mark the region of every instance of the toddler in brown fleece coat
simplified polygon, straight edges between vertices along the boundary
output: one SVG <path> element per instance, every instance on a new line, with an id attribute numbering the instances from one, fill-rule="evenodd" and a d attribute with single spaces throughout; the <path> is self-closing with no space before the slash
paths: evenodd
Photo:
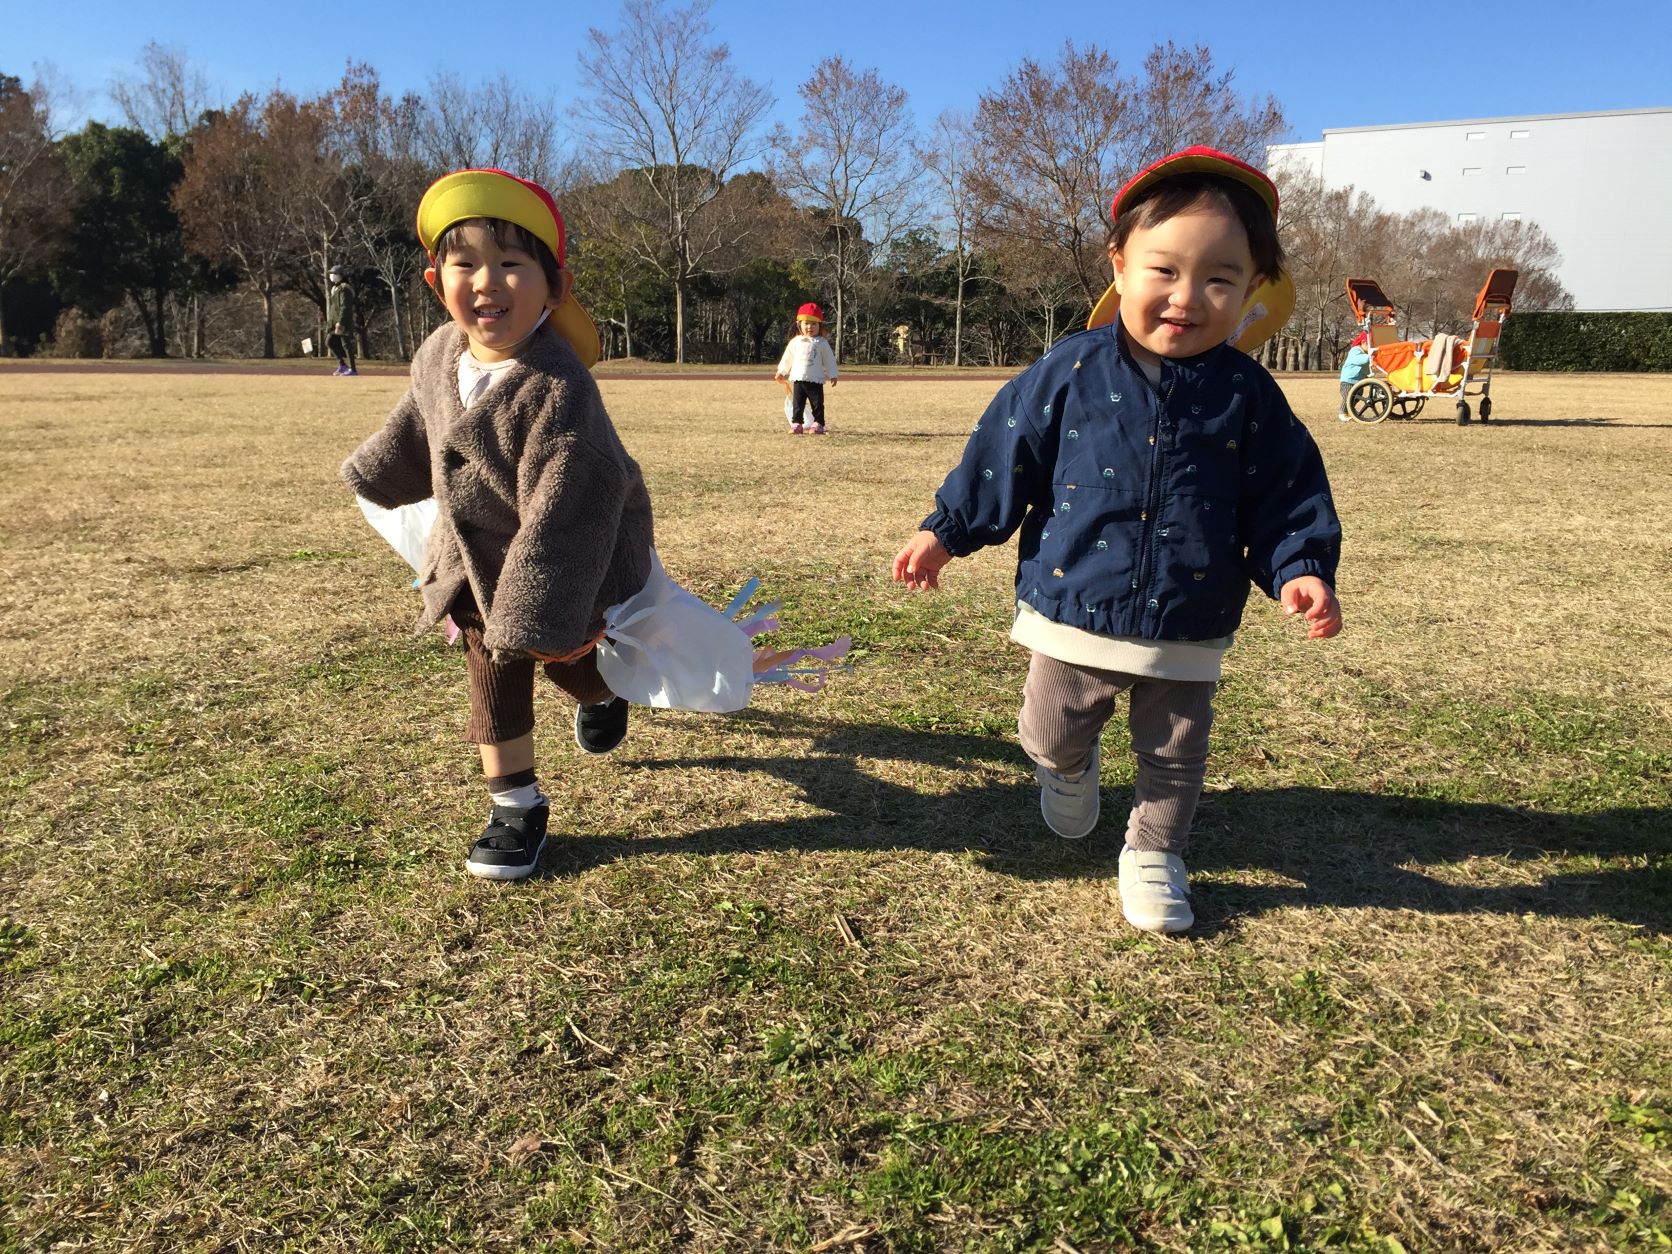
<path id="1" fill-rule="evenodd" d="M 424 602 L 418 633 L 449 617 L 464 635 L 471 701 L 466 738 L 477 743 L 493 804 L 488 825 L 469 853 L 466 870 L 485 879 L 518 879 L 534 873 L 545 843 L 550 807 L 535 778 L 532 699 L 536 667 L 578 702 L 574 734 L 582 750 L 604 754 L 619 744 L 627 732 L 627 701 L 613 695 L 599 675 L 595 651 L 606 611 L 642 589 L 651 573 L 651 505 L 639 467 L 622 446 L 589 371 L 599 351 L 596 329 L 572 293 L 573 275 L 563 267 L 565 226 L 546 189 L 499 170 L 463 170 L 432 184 L 418 207 L 418 237 L 433 261 L 426 275 L 452 318 L 425 341 L 413 358 L 410 387 L 379 430 L 344 463 L 342 476 L 358 495 L 388 510 L 434 496 L 438 510 L 418 576 Z"/>

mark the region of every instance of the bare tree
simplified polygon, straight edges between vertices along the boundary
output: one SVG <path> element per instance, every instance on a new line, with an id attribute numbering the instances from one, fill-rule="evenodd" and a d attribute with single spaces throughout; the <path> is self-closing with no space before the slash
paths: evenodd
<path id="1" fill-rule="evenodd" d="M 1370 196 L 1353 187 L 1325 188 L 1312 169 L 1280 166 L 1273 171 L 1284 206 L 1279 229 L 1296 291 L 1296 313 L 1283 337 L 1280 356 L 1317 369 L 1336 358 L 1356 329 L 1344 291 L 1347 277 L 1374 278 L 1395 303 L 1400 331 L 1406 338 L 1419 339 L 1441 331 L 1463 334 L 1470 326 L 1475 296 L 1493 267 L 1518 269 L 1517 308 L 1571 308 L 1572 298 L 1555 275 L 1562 259 L 1552 240 L 1532 221 L 1454 223 L 1439 209 L 1421 209 L 1398 215 L 1381 210 Z"/>
<path id="2" fill-rule="evenodd" d="M 321 341 L 324 335 L 323 319 L 328 301 L 328 272 L 333 264 L 342 264 L 351 248 L 350 238 L 354 221 L 367 211 L 370 191 L 368 181 L 354 177 L 337 142 L 343 97 L 341 88 L 317 99 L 289 102 L 290 107 L 274 108 L 272 98 L 263 116 L 264 135 L 274 169 L 283 170 L 292 246 L 284 286 L 310 299 L 319 311 Z M 361 67 L 351 66 L 346 81 L 351 95 L 359 86 L 354 77 Z"/>
<path id="3" fill-rule="evenodd" d="M 1562 259 L 1552 240 L 1533 221 L 1457 223 L 1437 209 L 1418 209 L 1393 220 L 1399 264 L 1387 267 L 1390 276 L 1382 285 L 1401 306 L 1400 328 L 1408 339 L 1440 333 L 1466 334 L 1471 324 L 1475 297 L 1493 268 L 1505 267 L 1519 270 L 1516 304 L 1519 308 L 1571 309 L 1573 300 L 1554 273 Z"/>
<path id="4" fill-rule="evenodd" d="M 619 340 L 622 356 L 636 357 L 635 337 L 646 310 L 667 294 L 660 273 L 639 260 L 630 229 L 637 216 L 643 194 L 642 184 L 629 173 L 616 174 L 596 165 L 579 177 L 563 206 L 571 261 L 577 293 L 600 326 L 606 356 L 612 355 Z"/>
<path id="5" fill-rule="evenodd" d="M 1354 188 L 1326 189 L 1312 170 L 1281 166 L 1272 172 L 1278 187 L 1282 209 L 1278 227 L 1286 257 L 1286 266 L 1296 289 L 1296 308 L 1290 322 L 1288 339 L 1309 339 L 1312 364 L 1320 367 L 1338 357 L 1355 330 L 1344 286 L 1347 277 L 1374 277 L 1384 272 L 1391 217 L 1377 208 L 1374 199 Z"/>
<path id="6" fill-rule="evenodd" d="M 210 90 L 203 74 L 190 66 L 185 53 L 177 48 L 164 46 L 153 40 L 146 44 L 140 55 L 140 76 L 114 76 L 108 88 L 108 93 L 122 113 L 127 124 L 159 141 L 169 137 L 186 135 L 211 106 Z"/>
<path id="7" fill-rule="evenodd" d="M 121 112 L 127 124 L 160 143 L 189 136 L 220 103 L 201 71 L 192 67 L 184 50 L 152 40 L 140 52 L 137 74 L 112 76 L 106 91 Z M 194 356 L 200 355 L 203 331 L 203 274 L 199 273 L 196 281 L 186 283 L 176 295 L 177 321 L 191 329 L 187 351 Z"/>
<path id="8" fill-rule="evenodd" d="M 1217 72 L 1208 48 L 1157 45 L 1146 58 L 1142 79 L 1123 78 L 1114 59 L 1094 45 L 1080 52 L 1070 40 L 1055 66 L 1025 59 L 996 91 L 982 95 L 973 125 L 983 160 L 973 179 L 978 196 L 992 211 L 988 230 L 1002 237 L 1044 245 L 1057 253 L 1076 278 L 1088 308 L 1107 285 L 1105 247 L 1113 192 L 1150 160 L 1190 144 L 1210 144 L 1257 163 L 1267 143 L 1281 135 L 1286 126 L 1273 99 L 1244 101 L 1234 93 L 1231 74 Z"/>
<path id="9" fill-rule="evenodd" d="M 830 276 L 836 295 L 834 348 L 840 353 L 847 304 L 871 256 L 884 252 L 920 211 L 922 171 L 913 151 L 913 125 L 905 90 L 882 81 L 873 68 L 857 74 L 839 55 L 821 60 L 798 90 L 803 103 L 798 134 L 777 126 L 771 140 L 775 153 L 772 172 L 784 190 L 806 208 L 814 210 L 826 224 L 818 259 Z"/>
<path id="10" fill-rule="evenodd" d="M 713 29 L 707 18 L 713 0 L 698 0 L 679 10 L 663 0 L 625 0 L 618 34 L 589 29 L 589 51 L 579 55 L 583 77 L 591 93 L 575 110 L 598 154 L 639 183 L 638 194 L 623 198 L 611 235 L 614 242 L 671 283 L 675 294 L 675 358 L 685 361 L 686 305 L 693 279 L 707 272 L 717 254 L 736 247 L 750 229 L 749 219 L 729 214 L 721 193 L 732 174 L 755 155 L 758 125 L 773 100 L 768 89 L 736 74 L 726 44 L 709 42 Z"/>
<path id="11" fill-rule="evenodd" d="M 48 91 L 39 81 L 26 90 L 17 77 L 0 74 L 0 294 L 7 283 L 43 262 L 67 226 L 70 184 L 55 149 L 58 134 L 53 123 Z M 0 355 L 7 351 L 3 316 L 0 316 Z"/>
<path id="12" fill-rule="evenodd" d="M 1243 101 L 1233 87 L 1234 73 L 1217 71 L 1211 51 L 1203 44 L 1182 49 L 1171 42 L 1153 47 L 1145 59 L 1143 76 L 1136 87 L 1127 133 L 1128 143 L 1124 164 L 1132 173 L 1165 155 L 1191 145 L 1209 145 L 1256 165 L 1263 165 L 1266 147 L 1284 136 L 1288 125 L 1274 97 Z"/>
<path id="13" fill-rule="evenodd" d="M 1557 276 L 1563 258 L 1555 243 L 1537 223 L 1529 220 L 1501 221 L 1459 226 L 1474 271 L 1464 314 L 1472 313 L 1474 299 L 1492 267 L 1514 268 L 1519 272 L 1514 301 L 1515 308 L 1524 312 L 1544 310 L 1570 310 L 1574 308 L 1573 296 Z"/>
<path id="14" fill-rule="evenodd" d="M 1026 57 L 997 90 L 980 96 L 973 126 L 981 161 L 971 176 L 974 191 L 987 211 L 988 230 L 997 236 L 1050 249 L 1075 280 L 1088 309 L 1106 286 L 1107 265 L 1103 258 L 1109 197 L 1121 171 L 1126 117 L 1130 106 L 1131 84 L 1119 75 L 1116 60 L 1094 45 L 1082 52 L 1069 40 L 1058 63 L 1048 66 Z"/>
<path id="15" fill-rule="evenodd" d="M 403 298 L 411 291 L 424 259 L 412 235 L 411 213 L 435 171 L 419 157 L 425 111 L 422 102 L 411 93 L 396 100 L 383 95 L 377 72 L 364 64 L 350 64 L 339 87 L 326 97 L 328 149 L 343 167 L 342 213 L 337 222 L 337 237 L 347 252 L 348 261 L 370 267 L 388 289 L 397 355 L 405 359 L 410 353 L 407 322 L 402 313 Z"/>
<path id="16" fill-rule="evenodd" d="M 970 116 L 947 110 L 938 117 L 928 143 L 918 149 L 918 157 L 938 185 L 938 225 L 943 242 L 950 247 L 955 283 L 953 347 L 953 366 L 963 364 L 963 327 L 967 288 L 976 265 L 975 241 L 985 226 L 986 206 L 971 183 L 977 160 L 976 141 Z"/>
<path id="17" fill-rule="evenodd" d="M 620 335 L 622 356 L 635 356 L 634 336 L 635 320 L 639 312 L 639 284 L 645 272 L 633 264 L 633 259 L 606 237 L 589 237 L 570 262 L 578 293 L 583 294 L 588 312 L 603 328 L 605 355 L 612 356 L 617 331 Z"/>
<path id="18" fill-rule="evenodd" d="M 1383 257 L 1375 277 L 1398 306 L 1400 331 L 1409 340 L 1431 335 L 1437 329 L 1452 329 L 1444 326 L 1451 301 L 1451 277 L 1459 265 L 1450 215 L 1435 208 L 1422 208 L 1398 215 L 1390 225 L 1391 246 Z"/>
<path id="19" fill-rule="evenodd" d="M 419 152 L 438 173 L 465 168 L 501 168 L 550 188 L 560 175 L 566 159 L 554 139 L 559 132 L 555 104 L 550 96 L 534 96 L 517 88 L 505 74 L 469 88 L 454 74 L 443 72 L 432 77 L 427 95 L 428 106 L 419 128 Z"/>
<path id="20" fill-rule="evenodd" d="M 191 251 L 209 261 L 232 265 L 261 299 L 263 312 L 263 357 L 274 357 L 273 298 L 297 276 L 307 246 L 301 234 L 323 169 L 323 126 L 317 110 L 302 108 L 294 98 L 276 90 L 258 108 L 248 94 L 196 133 L 174 199 Z"/>
<path id="21" fill-rule="evenodd" d="M 1026 332 L 1040 350 L 1049 350 L 1057 338 L 1083 327 L 1084 314 L 1079 307 L 1080 291 L 1076 276 L 1048 246 L 1025 240 L 1006 240 L 996 246 L 994 257 L 999 266 L 999 279 L 1009 298 L 1023 315 Z"/>

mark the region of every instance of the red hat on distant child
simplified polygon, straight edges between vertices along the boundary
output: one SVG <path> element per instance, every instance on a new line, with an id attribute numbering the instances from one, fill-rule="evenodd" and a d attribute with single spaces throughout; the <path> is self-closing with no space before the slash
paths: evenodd
<path id="1" fill-rule="evenodd" d="M 797 321 L 809 320 L 817 322 L 822 325 L 824 318 L 820 306 L 813 302 L 809 302 L 802 305 L 797 311 L 795 316 Z"/>

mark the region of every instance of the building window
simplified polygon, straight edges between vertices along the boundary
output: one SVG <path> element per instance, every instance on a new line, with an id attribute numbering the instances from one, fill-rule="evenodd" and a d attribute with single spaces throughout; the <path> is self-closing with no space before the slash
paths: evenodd
<path id="1" fill-rule="evenodd" d="M 1518 212 L 1505 212 L 1501 214 L 1501 220 L 1507 222 L 1520 222 L 1522 215 Z"/>
<path id="2" fill-rule="evenodd" d="M 1487 134 L 1483 131 L 1472 131 L 1466 133 L 1466 140 L 1472 142 L 1485 140 Z"/>
<path id="3" fill-rule="evenodd" d="M 1470 224 L 1478 221 L 1478 214 L 1463 212 L 1457 215 L 1458 224 Z"/>
<path id="4" fill-rule="evenodd" d="M 1527 168 L 1523 165 L 1512 165 L 1506 167 L 1505 171 L 1506 175 L 1517 176 L 1525 175 Z"/>
<path id="5" fill-rule="evenodd" d="M 1462 173 L 1464 177 L 1478 176 L 1482 174 L 1482 167 L 1462 167 Z"/>
<path id="6" fill-rule="evenodd" d="M 1526 139 L 1530 137 L 1530 131 L 1526 129 L 1512 129 L 1510 132 L 1510 139 L 1515 140 Z"/>

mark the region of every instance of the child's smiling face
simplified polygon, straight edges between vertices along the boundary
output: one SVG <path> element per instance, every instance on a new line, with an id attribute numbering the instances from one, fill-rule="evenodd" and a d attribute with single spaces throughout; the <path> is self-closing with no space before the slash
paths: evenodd
<path id="1" fill-rule="evenodd" d="M 439 268 L 440 295 L 449 314 L 470 338 L 472 356 L 485 363 L 503 361 L 514 355 L 537 326 L 542 313 L 559 305 L 564 292 L 553 290 L 538 259 L 514 244 L 501 245 L 492 229 L 484 222 L 471 222 L 458 229 Z M 559 272 L 566 286 L 569 272 Z"/>
<path id="2" fill-rule="evenodd" d="M 800 334 L 811 337 L 817 337 L 821 332 L 821 324 L 815 320 L 809 319 L 799 319 L 797 324 Z"/>
<path id="3" fill-rule="evenodd" d="M 1119 320 L 1135 353 L 1141 359 L 1192 357 L 1226 341 L 1237 328 L 1245 300 L 1259 283 L 1246 230 L 1230 206 L 1208 198 L 1149 228 L 1133 228 L 1122 247 L 1109 249 L 1119 296 Z"/>

